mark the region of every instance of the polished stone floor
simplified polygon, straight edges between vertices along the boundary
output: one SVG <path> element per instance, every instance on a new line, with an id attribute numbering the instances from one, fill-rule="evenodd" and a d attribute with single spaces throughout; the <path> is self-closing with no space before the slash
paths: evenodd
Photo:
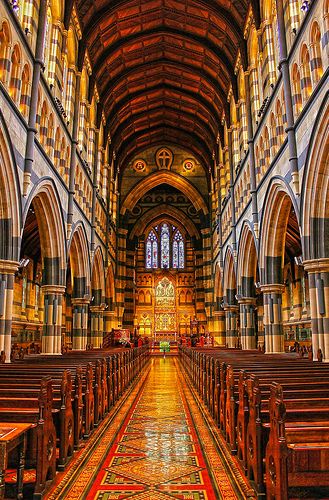
<path id="1" fill-rule="evenodd" d="M 243 498 L 236 487 L 222 462 L 210 430 L 203 419 L 202 414 L 180 370 L 177 358 L 153 358 L 149 373 L 142 385 L 134 391 L 112 421 L 104 430 L 91 448 L 81 464 L 73 468 L 67 481 L 63 480 L 48 498 L 86 499 L 103 500 L 132 498 L 136 500 L 167 500 L 171 499 L 190 500 L 232 499 Z"/>

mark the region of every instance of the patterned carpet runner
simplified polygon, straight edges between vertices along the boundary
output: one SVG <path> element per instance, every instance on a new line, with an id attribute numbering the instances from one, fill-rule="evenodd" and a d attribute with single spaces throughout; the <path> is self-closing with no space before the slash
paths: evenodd
<path id="1" fill-rule="evenodd" d="M 48 500 L 65 499 L 110 500 L 114 499 L 153 500 L 207 500 L 244 498 L 223 463 L 209 429 L 205 422 L 197 404 L 178 368 L 178 361 L 173 358 L 157 358 L 152 360 L 151 369 L 144 384 L 133 391 L 111 422 L 99 434 L 95 443 L 87 448 L 70 470 L 58 483 L 56 487 L 48 496 Z"/>

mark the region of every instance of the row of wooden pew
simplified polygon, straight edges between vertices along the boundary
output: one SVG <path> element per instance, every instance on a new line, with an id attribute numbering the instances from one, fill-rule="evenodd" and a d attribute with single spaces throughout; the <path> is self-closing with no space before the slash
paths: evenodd
<path id="1" fill-rule="evenodd" d="M 329 369 L 328 365 L 299 357 L 295 353 L 287 354 L 264 354 L 255 350 L 243 351 L 236 349 L 193 349 L 181 347 L 180 352 L 180 359 L 185 370 L 210 412 L 217 425 L 221 430 L 231 453 L 237 456 L 244 472 L 259 496 L 265 496 L 269 499 L 284 500 L 289 498 L 289 491 L 296 491 L 300 488 L 311 490 L 322 488 L 329 494 Z"/>
<path id="2" fill-rule="evenodd" d="M 0 365 L 0 422 L 29 423 L 33 425 L 27 436 L 27 450 L 24 468 L 35 469 L 35 483 L 33 487 L 33 498 L 41 498 L 58 470 L 64 470 L 75 450 L 82 446 L 84 440 L 89 437 L 93 430 L 101 421 L 130 384 L 143 369 L 149 360 L 149 353 L 147 347 L 130 349 L 115 349 L 107 350 L 97 349 L 86 351 L 70 351 L 63 355 L 32 355 L 12 364 Z"/>

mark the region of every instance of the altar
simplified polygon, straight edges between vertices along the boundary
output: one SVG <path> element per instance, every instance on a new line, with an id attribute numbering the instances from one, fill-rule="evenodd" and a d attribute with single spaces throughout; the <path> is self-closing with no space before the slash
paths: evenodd
<path id="1" fill-rule="evenodd" d="M 177 340 L 177 332 L 175 331 L 169 332 L 171 331 L 158 331 L 154 332 L 154 341 L 158 342 L 167 341 L 172 341 L 176 342 Z"/>

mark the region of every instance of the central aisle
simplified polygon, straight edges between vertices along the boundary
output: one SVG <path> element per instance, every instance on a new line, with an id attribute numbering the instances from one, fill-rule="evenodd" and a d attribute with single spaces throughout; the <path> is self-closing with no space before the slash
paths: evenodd
<path id="1" fill-rule="evenodd" d="M 209 429 L 202 417 L 200 410 L 181 374 L 177 360 L 171 357 L 152 359 L 151 368 L 145 382 L 138 392 L 131 395 L 132 400 L 125 403 L 120 411 L 102 433 L 93 447 L 68 482 L 63 481 L 63 490 L 60 483 L 56 489 L 57 495 L 51 494 L 48 498 L 87 499 L 103 500 L 132 498 L 136 500 L 168 500 L 172 498 L 183 500 L 206 500 L 243 498 L 235 489 L 224 468 Z"/>

